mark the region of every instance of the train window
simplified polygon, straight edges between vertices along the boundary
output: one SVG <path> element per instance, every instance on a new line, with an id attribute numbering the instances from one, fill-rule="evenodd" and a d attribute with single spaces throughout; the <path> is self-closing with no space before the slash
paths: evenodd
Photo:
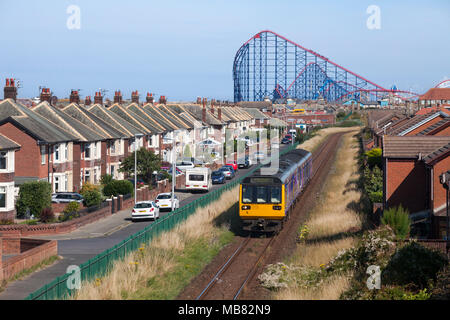
<path id="1" fill-rule="evenodd" d="M 252 203 L 253 197 L 253 187 L 251 186 L 242 186 L 242 202 L 245 203 Z"/>
<path id="2" fill-rule="evenodd" d="M 267 201 L 267 187 L 258 187 L 260 186 L 256 187 L 256 202 L 259 203 L 266 203 Z"/>
<path id="3" fill-rule="evenodd" d="M 271 197 L 270 202 L 273 203 L 281 203 L 281 188 L 279 187 L 271 187 Z"/>

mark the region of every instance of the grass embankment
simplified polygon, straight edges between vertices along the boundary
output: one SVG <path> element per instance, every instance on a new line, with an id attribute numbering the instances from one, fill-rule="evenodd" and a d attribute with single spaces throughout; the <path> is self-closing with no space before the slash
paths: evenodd
<path id="1" fill-rule="evenodd" d="M 130 254 L 122 261 L 117 261 L 108 275 L 90 282 L 84 282 L 74 299 L 102 300 L 109 299 L 174 299 L 181 291 L 214 257 L 225 245 L 232 241 L 234 234 L 229 229 L 235 214 L 238 195 L 237 187 L 222 194 L 219 200 L 203 208 L 200 208 L 184 222 L 172 230 L 163 234 L 149 244 Z"/>
<path id="2" fill-rule="evenodd" d="M 301 148 L 307 150 L 311 152 L 314 152 L 322 142 L 324 142 L 327 137 L 332 134 L 340 132 L 345 132 L 351 130 L 358 130 L 361 128 L 357 127 L 344 128 L 336 127 L 331 127 L 329 128 L 321 129 L 314 134 L 313 137 L 299 145 L 298 148 Z"/>
<path id="3" fill-rule="evenodd" d="M 357 234 L 363 229 L 364 222 L 363 207 L 363 196 L 358 186 L 360 175 L 358 167 L 359 144 L 356 135 L 359 128 L 345 135 L 338 151 L 334 165 L 315 207 L 309 214 L 309 218 L 299 232 L 299 243 L 295 252 L 286 262 L 272 267 L 279 270 L 268 271 L 263 278 L 267 287 L 278 288 L 273 295 L 273 299 L 337 299 L 350 285 L 351 274 L 340 274 L 329 277 L 323 277 L 322 268 L 340 251 L 354 246 Z M 330 128 L 324 130 L 307 142 L 302 148 L 314 149 L 314 140 L 322 141 L 328 135 L 337 132 L 350 130 L 348 128 Z M 270 273 L 275 278 L 270 279 Z"/>

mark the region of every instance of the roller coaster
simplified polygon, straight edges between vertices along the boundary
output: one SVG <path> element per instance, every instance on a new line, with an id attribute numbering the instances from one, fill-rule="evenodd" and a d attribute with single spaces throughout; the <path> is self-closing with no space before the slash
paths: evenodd
<path id="1" fill-rule="evenodd" d="M 234 101 L 262 101 L 267 98 L 273 101 L 289 98 L 302 101 L 309 100 L 316 100 L 320 97 L 330 102 L 340 103 L 352 99 L 358 101 L 377 101 L 384 98 L 393 97 L 402 100 L 415 100 L 419 96 L 413 92 L 384 88 L 343 67 L 314 51 L 303 47 L 288 39 L 270 30 L 264 30 L 255 35 L 242 45 L 237 52 L 233 64 Z"/>

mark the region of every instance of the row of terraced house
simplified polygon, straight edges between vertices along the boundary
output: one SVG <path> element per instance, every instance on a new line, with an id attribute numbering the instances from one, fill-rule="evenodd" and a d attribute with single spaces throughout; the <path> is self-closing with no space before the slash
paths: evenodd
<path id="1" fill-rule="evenodd" d="M 224 105 L 198 98 L 196 103 L 170 104 L 163 95 L 156 104 L 153 95 L 149 93 L 144 103 L 140 102 L 138 91 L 133 91 L 130 101 L 123 101 L 121 91 L 115 91 L 113 104 L 106 105 L 100 92 L 95 92 L 93 104 L 89 96 L 81 101 L 78 90 L 73 90 L 68 101 L 57 102 L 52 98 L 50 88 L 42 88 L 39 103 L 27 106 L 17 98 L 17 87 L 13 79 L 7 79 L 4 89 L 4 100 L 0 102 L 0 220 L 11 220 L 15 217 L 14 200 L 18 187 L 27 181 L 44 180 L 50 182 L 54 192 L 78 192 L 86 181 L 97 185 L 102 175 L 109 174 L 116 179 L 124 179 L 123 173 L 119 172 L 120 162 L 137 148 L 145 147 L 159 155 L 162 161 L 172 162 L 172 139 L 176 140 L 176 151 L 182 156 L 184 146 L 189 146 L 191 156 L 196 157 L 196 144 L 200 141 L 207 139 L 223 142 L 226 129 L 233 129 L 234 135 L 238 136 L 253 128 L 260 128 L 269 123 L 270 117 L 256 109 Z"/>
<path id="2" fill-rule="evenodd" d="M 421 109 L 413 115 L 407 115 L 398 111 L 384 110 L 376 110 L 369 112 L 369 124 L 372 134 L 372 139 L 366 142 L 365 148 L 369 149 L 376 147 L 382 148 L 383 176 L 383 208 L 388 208 L 400 205 L 408 209 L 412 221 L 421 231 L 421 236 L 436 239 L 445 239 L 447 235 L 447 215 L 446 190 L 440 182 L 440 176 L 450 170 L 450 102 L 450 91 L 446 89 L 432 89 L 434 97 L 445 103 L 439 104 L 432 104 L 429 100 L 427 92 L 419 101 Z"/>

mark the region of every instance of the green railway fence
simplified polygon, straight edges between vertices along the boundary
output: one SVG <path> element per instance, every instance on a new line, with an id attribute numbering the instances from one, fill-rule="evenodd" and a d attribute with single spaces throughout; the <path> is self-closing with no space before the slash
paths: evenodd
<path id="1" fill-rule="evenodd" d="M 169 231 L 185 220 L 199 208 L 204 207 L 213 202 L 218 200 L 223 193 L 232 189 L 241 183 L 243 179 L 249 176 L 261 166 L 260 164 L 248 172 L 243 176 L 228 183 L 222 187 L 214 190 L 191 202 L 173 211 L 134 234 L 130 236 L 111 248 L 106 250 L 85 262 L 79 265 L 79 274 L 81 281 L 90 281 L 105 276 L 112 268 L 114 262 L 120 259 L 122 260 L 130 253 L 137 250 L 144 243 L 148 244 L 161 233 Z M 27 296 L 24 300 L 59 300 L 66 299 L 73 295 L 77 289 L 70 289 L 70 284 L 73 278 L 73 274 L 67 273 L 54 279 L 54 280 Z M 280 155 L 284 154 L 296 148 L 298 144 L 293 144 L 281 151 Z"/>

